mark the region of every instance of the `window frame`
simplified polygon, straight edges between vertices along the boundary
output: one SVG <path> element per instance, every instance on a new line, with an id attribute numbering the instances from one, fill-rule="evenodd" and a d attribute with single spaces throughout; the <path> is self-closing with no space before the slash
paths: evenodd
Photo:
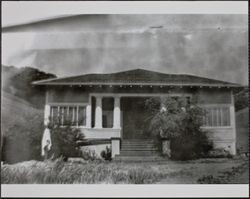
<path id="1" fill-rule="evenodd" d="M 225 126 L 210 126 L 202 125 L 201 128 L 209 129 L 213 129 L 217 128 L 219 129 L 232 128 L 231 115 L 231 106 L 233 105 L 229 104 L 199 104 L 200 107 L 204 110 L 206 110 L 206 108 L 219 108 L 221 110 L 223 108 L 228 108 L 229 114 L 229 122 L 228 120 L 229 125 Z M 220 121 L 221 119 L 221 123 L 223 120 L 223 115 L 221 111 L 220 112 L 221 116 Z M 212 123 L 213 121 L 213 114 L 211 114 L 212 116 Z M 218 117 L 217 120 L 219 120 Z M 208 119 L 207 117 L 206 120 Z"/>
<path id="2" fill-rule="evenodd" d="M 76 114 L 77 120 L 79 119 L 79 107 L 84 107 L 85 109 L 85 125 L 78 125 L 78 121 L 77 121 L 76 125 L 71 125 L 72 128 L 87 128 L 87 106 L 90 104 L 88 103 L 51 103 L 47 104 L 50 106 L 50 115 L 49 115 L 51 118 L 51 108 L 56 106 L 57 108 L 58 106 L 60 110 L 60 107 L 76 107 L 77 111 L 78 109 L 78 114 Z M 62 125 L 60 124 L 60 127 L 64 127 L 66 126 L 62 124 Z"/>

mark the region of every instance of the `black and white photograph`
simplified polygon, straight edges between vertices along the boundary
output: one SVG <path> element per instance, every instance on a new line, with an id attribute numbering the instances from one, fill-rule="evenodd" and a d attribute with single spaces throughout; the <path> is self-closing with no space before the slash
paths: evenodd
<path id="1" fill-rule="evenodd" d="M 249 114 L 248 65 L 248 14 L 170 13 L 114 13 L 63 12 L 68 9 L 64 2 L 47 3 L 47 13 L 42 2 L 10 2 L 4 1 L 2 7 L 1 120 L 1 184 L 69 184 L 126 185 L 151 184 L 155 185 L 192 184 L 249 184 Z M 74 4 L 78 5 L 84 2 L 71 2 L 71 9 Z"/>

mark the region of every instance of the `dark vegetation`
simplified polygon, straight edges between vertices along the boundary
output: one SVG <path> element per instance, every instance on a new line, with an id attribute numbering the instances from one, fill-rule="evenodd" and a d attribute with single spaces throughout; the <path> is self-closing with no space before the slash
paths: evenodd
<path id="1" fill-rule="evenodd" d="M 238 93 L 236 93 L 234 97 L 235 97 L 235 108 L 236 112 L 243 109 L 247 107 L 249 107 L 249 88 L 247 87 L 245 88 L 241 91 Z"/>
<path id="2" fill-rule="evenodd" d="M 84 141 L 85 137 L 83 133 L 81 133 L 79 129 L 75 128 L 71 128 L 70 123 L 71 122 L 66 122 L 64 126 L 63 127 L 56 125 L 52 126 L 51 131 L 52 148 L 50 154 L 50 155 L 52 159 L 56 159 L 62 157 L 64 161 L 65 160 L 66 160 L 70 157 L 81 157 L 82 155 L 80 147 L 78 144 L 79 141 Z"/>
<path id="3" fill-rule="evenodd" d="M 151 111 L 150 126 L 151 132 L 159 137 L 160 139 L 163 138 L 170 140 L 171 158 L 177 160 L 185 160 L 201 158 L 207 156 L 209 151 L 212 149 L 212 144 L 208 138 L 205 131 L 200 128 L 202 125 L 202 118 L 206 113 L 196 104 L 195 98 L 191 101 L 184 97 L 172 98 L 174 97 L 168 97 L 166 98 L 152 98 L 146 101 L 146 105 Z"/>
<path id="4" fill-rule="evenodd" d="M 2 81 L 3 85 L 2 89 L 6 92 L 24 100 L 28 102 L 34 106 L 36 108 L 43 108 L 44 104 L 45 98 L 44 88 L 36 86 L 32 86 L 30 82 L 41 80 L 57 77 L 55 75 L 50 73 L 46 73 L 37 69 L 30 67 L 16 68 L 12 66 L 2 66 Z"/>

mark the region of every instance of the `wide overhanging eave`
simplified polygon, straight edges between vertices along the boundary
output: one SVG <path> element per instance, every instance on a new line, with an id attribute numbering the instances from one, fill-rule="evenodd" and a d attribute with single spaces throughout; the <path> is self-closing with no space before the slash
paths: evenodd
<path id="1" fill-rule="evenodd" d="M 242 88 L 243 86 L 235 84 L 212 84 L 186 83 L 119 83 L 95 82 L 90 82 L 84 83 L 86 82 L 81 83 L 77 82 L 67 82 L 69 83 L 61 82 L 46 82 L 42 83 L 42 82 L 35 83 L 37 82 L 35 82 L 31 84 L 33 85 L 44 86 L 80 86 L 78 87 L 85 86 L 111 86 L 109 87 L 116 86 L 120 87 L 125 86 L 135 86 L 144 87 L 142 86 L 151 87 L 194 87 L 198 87 L 221 88 Z"/>

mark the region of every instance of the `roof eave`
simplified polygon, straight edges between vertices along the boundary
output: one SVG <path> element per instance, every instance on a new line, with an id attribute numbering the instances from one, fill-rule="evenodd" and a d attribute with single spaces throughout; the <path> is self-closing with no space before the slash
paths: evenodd
<path id="1" fill-rule="evenodd" d="M 169 83 L 120 83 L 114 82 L 116 83 L 97 82 L 79 83 L 74 82 L 62 83 L 54 82 L 56 83 L 50 82 L 33 82 L 32 85 L 49 86 L 94 86 L 98 85 L 107 86 L 169 86 L 188 87 L 216 87 L 221 88 L 219 87 L 234 88 L 240 88 L 245 86 L 234 84 L 227 84 L 229 85 L 221 84 L 195 84 L 197 83 L 192 84 L 188 84 L 178 83 L 180 84 L 172 83 L 173 84 Z"/>

